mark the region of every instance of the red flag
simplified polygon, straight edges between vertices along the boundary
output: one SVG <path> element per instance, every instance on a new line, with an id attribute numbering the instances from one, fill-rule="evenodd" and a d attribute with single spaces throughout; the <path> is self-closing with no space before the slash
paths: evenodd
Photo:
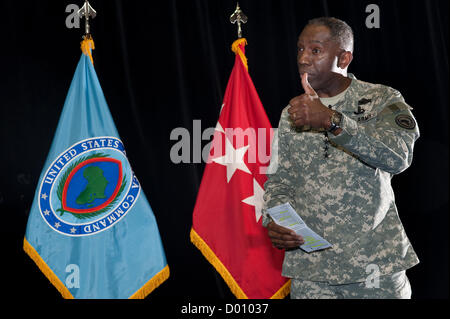
<path id="1" fill-rule="evenodd" d="M 193 226 L 191 230 L 191 240 L 221 275 L 237 298 L 261 299 L 274 298 L 284 298 L 289 292 L 289 280 L 281 276 L 281 270 L 284 253 L 272 247 L 267 231 L 262 225 L 261 211 L 263 200 L 264 184 L 267 179 L 265 172 L 269 163 L 272 135 L 272 128 L 248 72 L 245 54 L 246 39 L 239 39 L 233 43 L 232 49 L 236 54 L 235 64 L 227 86 L 222 108 L 197 198 L 193 216 Z"/>

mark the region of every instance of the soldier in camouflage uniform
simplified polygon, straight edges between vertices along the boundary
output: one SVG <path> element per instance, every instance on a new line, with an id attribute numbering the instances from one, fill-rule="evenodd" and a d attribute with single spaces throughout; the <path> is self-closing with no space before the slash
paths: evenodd
<path id="1" fill-rule="evenodd" d="M 272 161 L 269 171 L 276 165 L 276 172 L 269 175 L 265 186 L 263 223 L 274 246 L 286 250 L 282 274 L 291 278 L 291 298 L 411 298 L 411 288 L 405 271 L 420 262 L 408 239 L 398 215 L 391 183 L 392 176 L 402 172 L 411 165 L 414 143 L 419 136 L 418 127 L 409 107 L 399 92 L 387 86 L 359 81 L 346 70 L 353 57 L 353 34 L 350 27 L 343 21 L 332 18 L 319 18 L 310 21 L 301 33 L 298 43 L 298 65 L 305 94 L 292 99 L 287 107 L 283 110 L 273 148 L 278 148 L 278 159 Z M 267 209 L 287 202 L 291 204 L 308 226 L 332 244 L 331 248 L 307 254 L 297 247 L 305 241 L 292 231 L 275 224 L 265 212 Z"/>

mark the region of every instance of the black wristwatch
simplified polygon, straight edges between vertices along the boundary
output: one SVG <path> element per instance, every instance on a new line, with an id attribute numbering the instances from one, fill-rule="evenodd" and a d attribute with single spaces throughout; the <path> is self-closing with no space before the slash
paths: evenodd
<path id="1" fill-rule="evenodd" d="M 338 112 L 334 111 L 332 115 L 330 120 L 331 122 L 331 126 L 328 130 L 328 132 L 332 133 L 338 129 L 339 127 L 340 129 L 342 118 L 342 114 Z"/>

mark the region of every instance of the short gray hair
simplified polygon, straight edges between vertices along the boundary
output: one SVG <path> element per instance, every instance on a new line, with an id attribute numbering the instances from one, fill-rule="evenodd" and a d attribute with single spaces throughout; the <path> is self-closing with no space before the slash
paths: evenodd
<path id="1" fill-rule="evenodd" d="M 339 44 L 341 48 L 347 51 L 353 52 L 354 46 L 354 36 L 352 28 L 345 22 L 339 19 L 332 17 L 320 17 L 308 21 L 307 26 L 314 25 L 318 25 L 327 27 L 330 31 L 331 38 Z"/>

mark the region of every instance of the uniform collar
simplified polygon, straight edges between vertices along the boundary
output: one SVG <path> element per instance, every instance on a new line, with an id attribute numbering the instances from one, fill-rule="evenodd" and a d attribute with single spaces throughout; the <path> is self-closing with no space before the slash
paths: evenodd
<path id="1" fill-rule="evenodd" d="M 357 91 L 358 81 L 356 77 L 353 73 L 347 73 L 347 77 L 351 79 L 353 79 L 352 80 L 348 88 L 346 89 L 344 97 L 333 107 L 333 109 L 338 110 L 343 110 L 344 106 L 347 106 L 344 108 L 349 110 L 354 108 L 353 103 L 348 103 L 349 99 L 353 96 L 355 96 L 355 91 Z"/>

